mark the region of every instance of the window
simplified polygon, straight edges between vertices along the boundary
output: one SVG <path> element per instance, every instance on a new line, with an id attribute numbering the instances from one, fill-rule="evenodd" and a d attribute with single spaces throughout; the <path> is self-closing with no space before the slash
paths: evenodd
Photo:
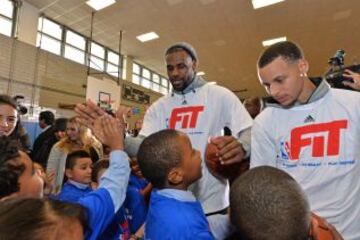
<path id="1" fill-rule="evenodd" d="M 147 69 L 143 68 L 142 71 L 141 77 L 142 75 L 141 81 L 141 85 L 146 88 L 150 88 L 151 86 L 151 72 Z"/>
<path id="2" fill-rule="evenodd" d="M 91 42 L 90 61 L 90 67 L 100 71 L 104 71 L 105 55 L 105 48 L 93 42 Z"/>
<path id="3" fill-rule="evenodd" d="M 132 82 L 136 84 L 140 85 L 144 87 L 163 94 L 167 94 L 169 91 L 169 84 L 167 79 L 152 71 L 134 62 L 132 68 Z"/>
<path id="4" fill-rule="evenodd" d="M 133 68 L 132 81 L 132 82 L 136 84 L 140 84 L 140 75 L 141 69 L 140 65 L 139 65 L 135 63 L 133 63 L 132 70 Z"/>
<path id="5" fill-rule="evenodd" d="M 66 30 L 65 46 L 64 53 L 64 57 L 68 59 L 72 60 L 81 64 L 85 64 L 86 39 L 80 35 L 72 31 L 68 30 Z"/>
<path id="6" fill-rule="evenodd" d="M 168 88 L 168 80 L 167 79 L 162 77 L 161 80 L 161 85 L 166 88 Z"/>
<path id="7" fill-rule="evenodd" d="M 38 30 L 36 46 L 40 48 L 58 55 L 60 55 L 66 58 L 81 64 L 85 64 L 96 70 L 103 72 L 105 71 L 109 74 L 116 77 L 121 76 L 122 59 L 121 55 L 95 42 L 90 41 L 87 37 L 85 37 L 80 34 L 45 17 L 39 17 Z M 0 8 L 0 32 L 5 31 L 1 24 L 2 16 L 5 11 L 4 8 Z M 12 2 L 8 0 L 0 0 L 0 5 L 4 1 Z"/>
<path id="8" fill-rule="evenodd" d="M 13 20 L 14 9 L 14 5 L 12 1 L 8 0 L 0 0 L 0 33 L 10 37 L 12 36 Z"/>
<path id="9" fill-rule="evenodd" d="M 153 83 L 152 84 L 152 90 L 156 92 L 160 92 L 160 76 L 157 74 L 153 73 L 152 76 Z"/>
<path id="10" fill-rule="evenodd" d="M 61 48 L 62 30 L 62 26 L 50 20 L 43 17 L 39 18 L 38 28 L 37 43 L 37 47 L 41 47 L 40 48 L 58 55 L 62 54 L 61 53 Z"/>
<path id="11" fill-rule="evenodd" d="M 121 68 L 120 61 L 120 55 L 109 50 L 107 52 L 107 65 L 106 72 L 115 77 L 121 76 L 120 66 Z"/>

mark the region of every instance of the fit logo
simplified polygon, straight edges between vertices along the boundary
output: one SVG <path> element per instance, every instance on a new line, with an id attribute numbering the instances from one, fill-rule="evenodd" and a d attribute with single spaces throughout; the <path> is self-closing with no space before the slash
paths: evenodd
<path id="1" fill-rule="evenodd" d="M 333 156 L 339 155 L 340 145 L 340 137 L 341 129 L 347 129 L 348 125 L 348 120 L 337 120 L 339 121 L 328 122 L 330 123 L 313 124 L 296 128 L 291 131 L 291 138 L 289 156 L 291 160 L 298 160 L 302 149 L 311 145 L 312 149 L 312 157 L 316 157 Z"/>
<path id="2" fill-rule="evenodd" d="M 172 112 L 169 121 L 169 128 L 171 129 L 175 129 L 177 123 L 180 123 L 182 129 L 190 128 L 194 128 L 196 127 L 198 118 L 200 113 L 204 111 L 204 106 L 188 106 L 190 107 L 175 108 Z"/>

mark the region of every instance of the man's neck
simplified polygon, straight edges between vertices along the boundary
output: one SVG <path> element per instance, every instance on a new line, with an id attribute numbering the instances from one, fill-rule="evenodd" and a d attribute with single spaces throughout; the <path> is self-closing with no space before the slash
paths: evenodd
<path id="1" fill-rule="evenodd" d="M 306 78 L 304 81 L 304 84 L 303 89 L 298 98 L 298 102 L 300 102 L 302 104 L 307 103 L 305 102 L 309 102 L 308 101 L 315 90 L 316 88 L 315 84 L 307 77 Z"/>

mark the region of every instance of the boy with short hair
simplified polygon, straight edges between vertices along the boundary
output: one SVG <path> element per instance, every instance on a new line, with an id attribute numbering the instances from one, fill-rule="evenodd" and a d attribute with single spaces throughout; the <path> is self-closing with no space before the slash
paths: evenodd
<path id="1" fill-rule="evenodd" d="M 263 166 L 254 168 L 246 172 L 234 181 L 231 187 L 230 198 L 231 219 L 233 224 L 245 239 L 260 240 L 325 240 L 338 240 L 342 239 L 335 229 L 335 228 L 319 217 L 311 213 L 309 204 L 306 195 L 299 185 L 290 175 L 285 172 L 275 168 L 267 166 Z"/>
<path id="2" fill-rule="evenodd" d="M 152 183 L 155 188 L 151 194 L 150 205 L 145 226 L 145 239 L 213 239 L 208 223 L 201 206 L 192 193 L 188 190 L 188 186 L 202 177 L 200 152 L 192 148 L 189 138 L 183 133 L 170 129 L 166 129 L 150 135 L 141 143 L 137 157 L 140 168 L 144 176 Z"/>
<path id="3" fill-rule="evenodd" d="M 92 165 L 92 161 L 90 155 L 86 151 L 82 150 L 78 150 L 71 153 L 67 155 L 65 170 L 65 174 L 68 180 L 64 185 L 57 199 L 63 201 L 76 202 L 82 197 L 91 192 L 92 190 L 90 186 L 91 181 Z"/>

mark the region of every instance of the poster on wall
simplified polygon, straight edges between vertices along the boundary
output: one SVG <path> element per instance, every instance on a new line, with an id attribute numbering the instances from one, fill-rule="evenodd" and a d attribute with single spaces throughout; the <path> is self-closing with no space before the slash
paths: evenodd
<path id="1" fill-rule="evenodd" d="M 109 109 L 116 110 L 117 108 L 120 104 L 120 97 L 121 87 L 117 83 L 110 79 L 105 78 L 101 79 L 96 78 L 91 76 L 88 76 L 87 83 L 86 95 L 86 99 L 90 99 L 104 109 L 111 110 Z"/>
<path id="2" fill-rule="evenodd" d="M 150 95 L 146 94 L 145 92 L 128 85 L 123 85 L 122 97 L 127 100 L 132 101 L 143 104 L 149 104 L 150 102 Z"/>

